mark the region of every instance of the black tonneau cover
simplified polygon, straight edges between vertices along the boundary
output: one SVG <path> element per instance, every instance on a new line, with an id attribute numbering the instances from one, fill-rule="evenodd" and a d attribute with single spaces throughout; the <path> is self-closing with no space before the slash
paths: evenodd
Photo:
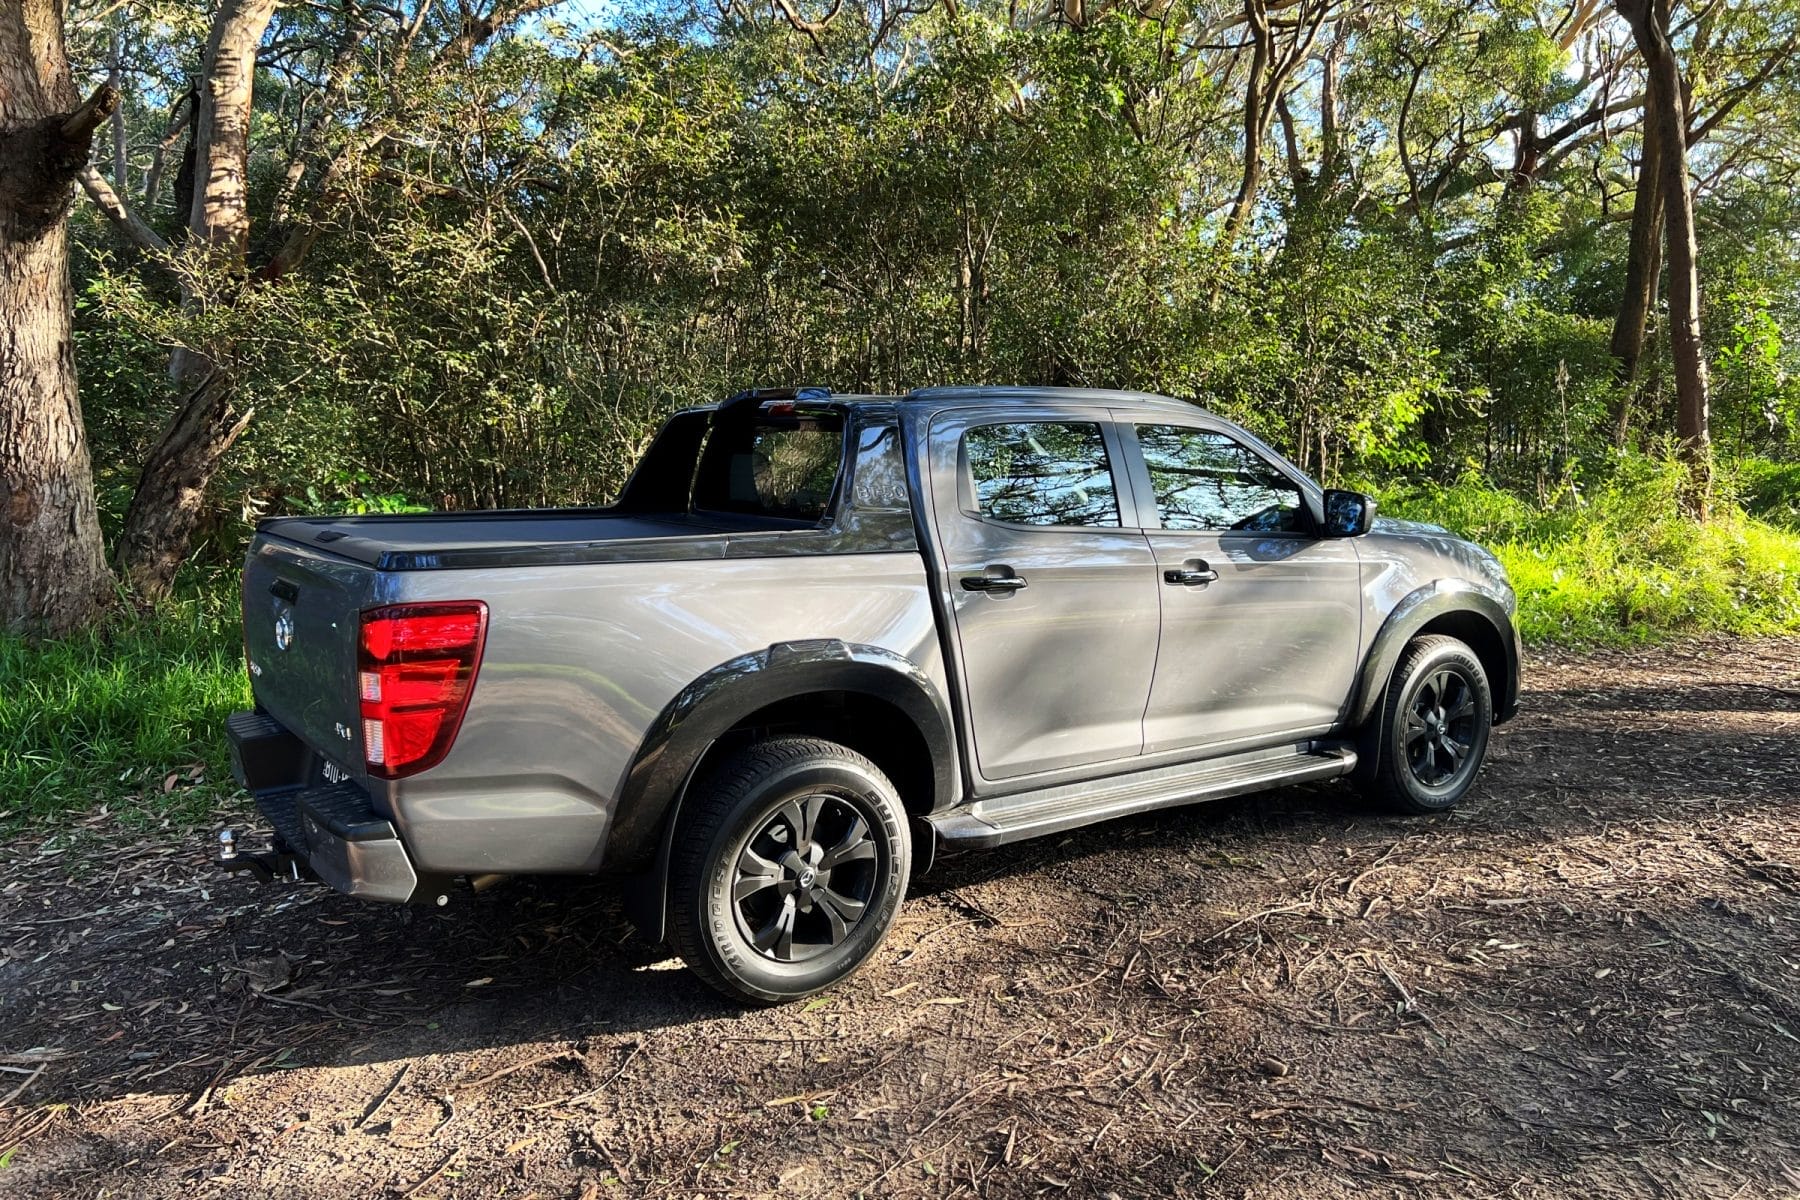
<path id="1" fill-rule="evenodd" d="M 726 514 L 632 514 L 601 509 L 471 511 L 422 514 L 276 518 L 261 522 L 258 532 L 384 570 L 410 570 L 500 564 L 525 560 L 544 562 L 589 560 L 597 550 L 613 550 L 621 558 L 632 558 L 634 545 L 650 552 L 643 557 L 664 557 L 671 547 L 656 545 L 674 539 L 688 539 L 687 557 L 722 557 L 731 536 L 789 528 Z"/>

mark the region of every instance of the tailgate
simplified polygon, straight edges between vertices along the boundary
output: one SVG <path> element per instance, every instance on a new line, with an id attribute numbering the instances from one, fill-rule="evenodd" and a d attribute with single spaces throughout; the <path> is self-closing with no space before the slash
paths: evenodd
<path id="1" fill-rule="evenodd" d="M 253 692 L 259 707 L 353 777 L 364 777 L 357 681 L 358 613 L 370 603 L 378 575 L 369 567 L 260 533 L 252 543 L 243 581 L 243 628 Z"/>

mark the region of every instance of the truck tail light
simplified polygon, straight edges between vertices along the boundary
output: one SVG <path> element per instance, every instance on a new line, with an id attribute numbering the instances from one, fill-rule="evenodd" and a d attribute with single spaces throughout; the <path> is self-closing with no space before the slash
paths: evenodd
<path id="1" fill-rule="evenodd" d="M 476 600 L 386 606 L 362 611 L 360 618 L 359 649 L 359 684 L 364 752 L 370 773 L 391 780 L 418 773 L 440 762 L 451 748 L 466 710 L 484 648 L 487 606 Z"/>

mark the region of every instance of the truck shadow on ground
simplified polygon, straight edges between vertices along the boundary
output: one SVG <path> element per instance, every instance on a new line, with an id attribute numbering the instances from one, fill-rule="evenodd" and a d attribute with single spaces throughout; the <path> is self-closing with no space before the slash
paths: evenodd
<path id="1" fill-rule="evenodd" d="M 436 911 L 360 904 L 316 887 L 276 889 L 207 874 L 200 847 L 164 840 L 84 871 L 27 868 L 9 898 L 14 941 L 0 964 L 0 1025 L 12 1030 L 1 1050 L 42 1049 L 49 1065 L 20 1102 L 94 1101 L 140 1092 L 187 1096 L 239 1076 L 296 1067 L 340 1067 L 543 1042 L 561 1043 L 737 1018 L 744 1015 L 632 932 L 616 886 L 589 881 L 518 880 Z M 1277 886 L 1295 863 L 1376 850 L 1418 836 L 1550 843 L 1620 822 L 1683 822 L 1694 814 L 1751 802 L 1800 814 L 1791 781 L 1800 762 L 1800 741 L 1790 729 L 1767 728 L 1766 714 L 1800 710 L 1800 696 L 1778 688 L 1700 686 L 1542 692 L 1499 738 L 1479 792 L 1458 814 L 1410 819 L 1376 811 L 1340 785 L 1318 785 L 1120 820 L 1037 842 L 945 859 L 914 885 L 892 956 L 946 923 L 994 924 L 970 893 L 1000 881 L 1068 881 L 1101 906 L 1148 874 L 1216 860 L 1287 863 L 1268 872 Z M 849 987 L 887 987 L 879 962 Z M 1092 914 L 1067 904 L 1057 919 L 1078 923 Z M 1669 714 L 1714 713 L 1707 729 Z"/>

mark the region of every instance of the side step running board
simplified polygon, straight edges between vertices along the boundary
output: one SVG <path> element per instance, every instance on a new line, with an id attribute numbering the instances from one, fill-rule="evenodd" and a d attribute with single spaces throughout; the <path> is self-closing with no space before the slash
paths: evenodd
<path id="1" fill-rule="evenodd" d="M 1229 797 L 1271 788 L 1344 776 L 1356 768 L 1355 750 L 1337 744 L 1306 743 L 1195 763 L 1177 764 L 1094 781 L 1059 786 L 982 800 L 928 818 L 946 850 L 988 848 L 1145 811 Z"/>

